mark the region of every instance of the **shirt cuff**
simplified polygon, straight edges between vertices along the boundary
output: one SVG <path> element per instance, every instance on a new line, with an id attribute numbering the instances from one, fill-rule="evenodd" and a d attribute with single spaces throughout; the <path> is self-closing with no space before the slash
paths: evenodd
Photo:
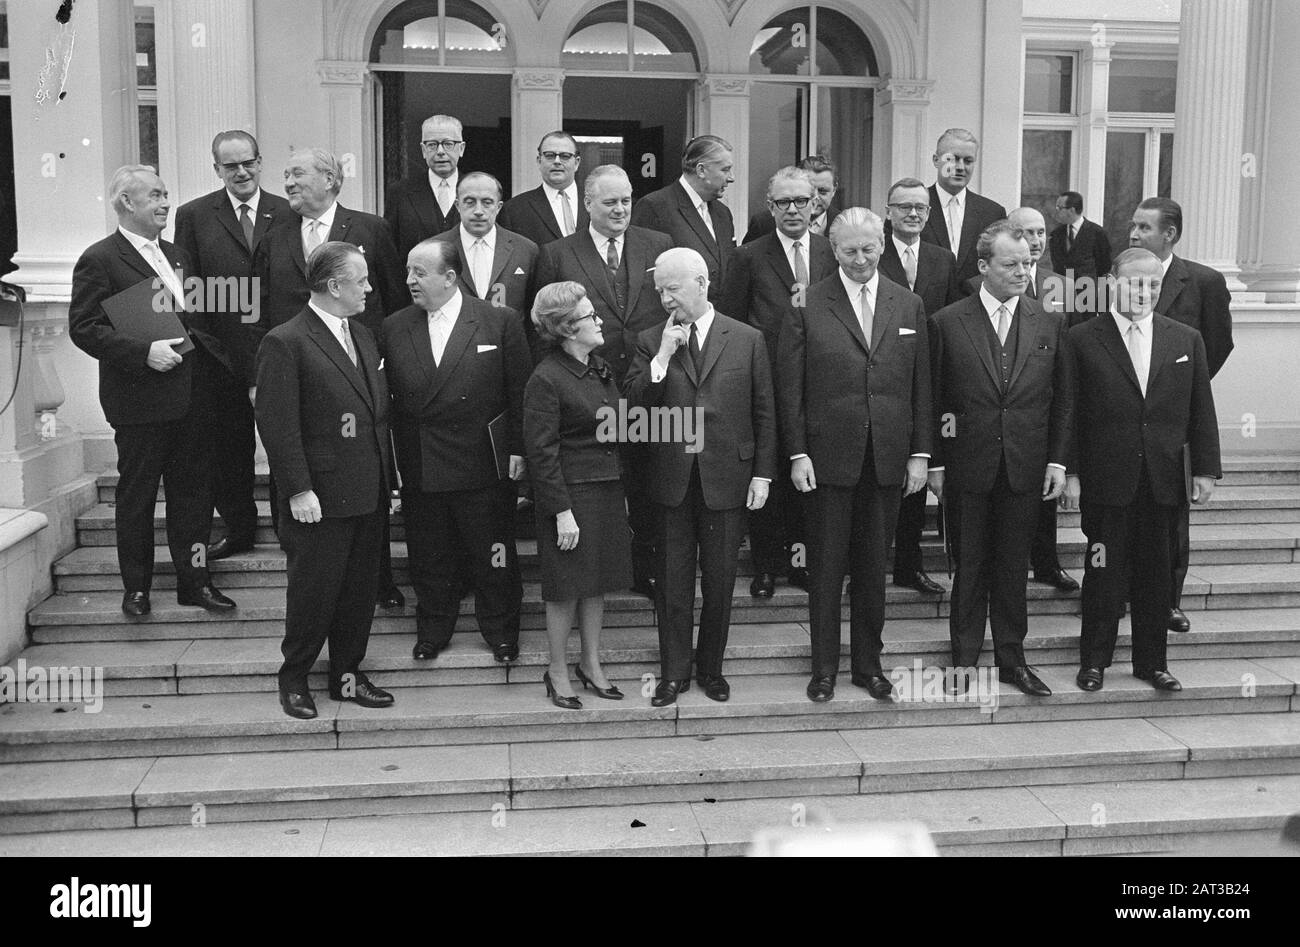
<path id="1" fill-rule="evenodd" d="M 667 373 L 667 366 L 660 363 L 658 356 L 651 361 L 651 383 L 656 384 L 663 381 Z"/>
<path id="2" fill-rule="evenodd" d="M 793 455 L 790 458 L 791 462 L 800 459 L 805 459 L 810 456 L 805 453 Z"/>
<path id="3" fill-rule="evenodd" d="M 764 477 L 757 477 L 757 476 L 750 479 L 761 481 L 765 483 L 771 483 L 773 479 Z"/>
<path id="4" fill-rule="evenodd" d="M 1054 467 L 1064 471 L 1067 469 L 1065 465 L 1052 462 L 1050 462 L 1046 465 L 1049 467 Z"/>
<path id="5" fill-rule="evenodd" d="M 925 453 L 910 454 L 911 458 L 915 458 L 930 459 L 932 455 Z"/>
<path id="6" fill-rule="evenodd" d="M 946 468 L 943 466 L 939 466 L 937 467 L 932 467 L 928 468 L 928 472 L 943 472 Z"/>

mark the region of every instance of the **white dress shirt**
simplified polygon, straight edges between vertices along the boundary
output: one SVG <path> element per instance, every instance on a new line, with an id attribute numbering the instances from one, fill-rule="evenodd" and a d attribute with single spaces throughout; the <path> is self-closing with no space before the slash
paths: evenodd
<path id="1" fill-rule="evenodd" d="M 716 237 L 707 204 L 691 186 L 688 182 L 687 176 L 683 174 L 679 179 L 679 183 L 690 199 L 697 212 L 701 217 L 709 232 L 716 242 Z"/>
<path id="2" fill-rule="evenodd" d="M 571 182 L 569 186 L 562 191 L 558 190 L 543 182 L 543 192 L 547 198 L 560 231 L 563 235 L 567 236 L 574 231 L 565 231 L 563 205 L 559 195 L 563 194 L 568 197 L 574 222 L 574 228 L 576 232 L 579 203 L 576 182 Z"/>
<path id="3" fill-rule="evenodd" d="M 955 256 L 960 256 L 960 243 L 964 220 L 964 208 L 967 189 L 963 187 L 956 195 L 951 194 L 940 186 L 936 185 L 936 189 L 945 223 L 949 227 L 950 247 Z M 949 210 L 951 201 L 955 202 Z"/>
<path id="4" fill-rule="evenodd" d="M 255 223 L 260 200 L 261 189 L 259 188 L 254 191 L 252 196 L 245 200 L 241 200 L 233 194 L 227 189 L 226 193 L 231 203 L 237 219 L 239 216 L 239 207 L 243 204 L 247 204 L 249 209 L 249 214 L 253 218 Z"/>
<path id="5" fill-rule="evenodd" d="M 807 231 L 801 238 L 791 238 L 778 228 L 775 232 L 781 244 L 792 273 L 797 273 L 794 255 L 794 245 L 797 241 L 800 245 L 800 252 L 805 268 L 809 273 L 809 279 L 811 283 L 810 252 L 810 236 Z"/>
<path id="6" fill-rule="evenodd" d="M 871 342 L 871 334 L 867 327 L 863 326 L 862 291 L 865 285 L 867 300 L 873 315 L 873 326 L 879 280 L 879 270 L 873 272 L 872 276 L 865 284 L 857 282 L 850 278 L 841 266 L 838 270 L 838 274 L 859 323 L 863 328 L 864 335 L 869 346 Z"/>
<path id="7" fill-rule="evenodd" d="M 428 328 L 432 353 L 436 365 L 440 365 L 451 333 L 461 311 L 463 298 L 458 288 L 449 300 L 436 310 L 428 313 Z"/>
<path id="8" fill-rule="evenodd" d="M 1135 321 L 1131 321 L 1126 317 L 1119 314 L 1112 308 L 1111 313 L 1121 334 L 1121 340 L 1128 351 L 1144 397 L 1147 392 L 1151 362 L 1154 319 L 1154 313 Z M 1131 326 L 1136 326 L 1137 356 L 1134 361 L 1129 334 Z"/>
<path id="9" fill-rule="evenodd" d="M 915 243 L 908 244 L 899 239 L 896 233 L 891 231 L 891 238 L 899 257 L 900 263 L 903 267 L 906 274 L 906 255 L 910 249 L 912 254 L 914 265 L 919 273 L 919 247 L 920 243 L 919 236 Z M 914 288 L 914 284 L 908 288 Z"/>
<path id="10" fill-rule="evenodd" d="M 623 254 L 625 231 L 612 238 L 606 236 L 602 234 L 589 224 L 588 232 L 602 262 L 606 262 L 608 243 L 611 238 L 615 241 L 615 248 L 618 255 L 618 259 L 621 264 Z"/>
<path id="11" fill-rule="evenodd" d="M 496 226 L 494 226 L 482 238 L 476 237 L 468 232 L 463 223 L 458 227 L 462 250 L 462 258 L 471 275 L 474 288 L 481 299 L 487 300 L 495 251 Z M 476 258 L 474 247 L 481 238 L 483 243 Z"/>
<path id="12" fill-rule="evenodd" d="M 708 332 L 711 327 L 715 314 L 714 307 L 710 304 L 704 314 L 699 317 L 695 322 L 697 336 L 700 349 L 703 353 Z M 668 369 L 668 364 L 662 361 L 657 353 L 651 364 L 651 382 L 657 384 L 666 376 Z M 688 332 L 688 342 L 680 348 L 687 348 L 689 343 L 689 324 L 683 324 Z"/>
<path id="13" fill-rule="evenodd" d="M 343 324 L 345 320 L 341 317 L 329 313 L 321 309 L 313 302 L 309 300 L 308 305 L 322 320 L 326 326 L 336 339 L 342 349 L 346 352 L 349 345 L 343 341 Z M 355 343 L 353 345 L 355 351 Z"/>
<path id="14" fill-rule="evenodd" d="M 151 240 L 119 226 L 118 231 L 126 238 L 149 265 L 175 299 L 176 312 L 185 309 L 184 291 L 181 281 L 162 252 L 157 240 Z"/>
<path id="15" fill-rule="evenodd" d="M 448 215 L 450 208 L 455 202 L 459 175 L 458 170 L 453 171 L 451 175 L 445 179 L 438 176 L 431 168 L 428 172 L 429 185 L 444 217 Z M 444 179 L 448 187 L 444 190 L 441 186 Z M 447 203 L 444 207 L 443 194 L 447 195 Z"/>
<path id="16" fill-rule="evenodd" d="M 310 255 L 308 240 L 314 222 L 318 225 L 316 232 L 319 241 L 316 246 L 328 241 L 338 204 L 335 200 L 318 218 L 303 217 L 301 227 L 301 238 L 305 257 Z"/>

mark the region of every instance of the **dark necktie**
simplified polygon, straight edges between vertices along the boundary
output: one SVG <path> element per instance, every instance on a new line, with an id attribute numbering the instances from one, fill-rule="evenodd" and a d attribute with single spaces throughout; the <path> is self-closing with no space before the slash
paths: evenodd
<path id="1" fill-rule="evenodd" d="M 239 204 L 240 223 L 246 244 L 250 251 L 253 249 L 254 225 L 249 213 L 250 207 L 245 203 Z"/>
<path id="2" fill-rule="evenodd" d="M 1074 230 L 1073 225 L 1067 225 L 1067 228 L 1065 238 L 1065 248 L 1067 253 L 1071 252 L 1074 240 Z"/>
<path id="3" fill-rule="evenodd" d="M 1027 295 L 1031 298 L 1036 299 L 1038 298 L 1036 286 L 1036 273 L 1031 271 L 1030 277 L 1028 281 Z"/>
<path id="4" fill-rule="evenodd" d="M 614 238 L 610 238 L 607 244 L 606 264 L 612 276 L 616 273 L 619 267 L 619 259 L 616 241 Z"/>
<path id="5" fill-rule="evenodd" d="M 697 379 L 702 371 L 702 353 L 699 341 L 697 326 L 694 322 L 690 324 L 689 333 L 688 350 L 696 371 Z"/>

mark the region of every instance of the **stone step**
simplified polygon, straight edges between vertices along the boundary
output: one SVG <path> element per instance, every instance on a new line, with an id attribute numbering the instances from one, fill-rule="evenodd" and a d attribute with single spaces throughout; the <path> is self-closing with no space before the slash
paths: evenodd
<path id="1" fill-rule="evenodd" d="M 79 640 L 150 640 L 203 637 L 278 637 L 283 633 L 284 597 L 283 588 L 243 588 L 232 596 L 239 606 L 235 612 L 219 614 L 177 604 L 164 589 L 154 595 L 152 615 L 127 621 L 120 611 L 121 595 L 115 591 L 64 593 L 51 596 L 28 613 L 34 644 Z M 1300 604 L 1300 563 L 1199 565 L 1188 573 L 1181 607 L 1188 611 L 1253 608 L 1295 607 Z M 748 578 L 738 577 L 733 590 L 732 625 L 807 621 L 807 595 L 802 590 L 779 584 L 772 599 L 756 599 L 748 594 Z M 924 595 L 913 590 L 887 585 L 887 616 L 894 619 L 947 617 L 949 604 L 948 578 L 936 577 L 946 591 L 940 596 Z M 629 591 L 606 595 L 606 627 L 648 626 L 654 623 L 653 610 L 648 600 Z M 1050 587 L 1030 582 L 1027 590 L 1030 615 L 1079 613 L 1079 593 L 1063 594 Z M 376 634 L 411 632 L 415 607 L 413 591 L 405 589 L 408 604 L 402 610 L 381 611 L 374 624 Z M 544 610 L 537 583 L 525 582 L 520 626 L 530 629 L 544 627 Z M 461 601 L 460 631 L 474 628 L 472 595 Z M 845 595 L 842 614 L 847 621 L 849 604 Z M 696 608 L 701 604 L 697 588 Z"/>
<path id="2" fill-rule="evenodd" d="M 10 665 L 22 660 L 27 668 L 87 667 L 104 669 L 103 693 L 110 697 L 240 693 L 275 694 L 281 657 L 279 636 L 254 638 L 188 638 L 147 641 L 73 641 L 34 645 L 21 652 Z M 408 627 L 404 633 L 373 635 L 364 665 L 388 687 L 424 687 L 537 682 L 550 659 L 544 631 L 522 631 L 519 660 L 511 666 L 496 663 L 476 633 L 458 634 L 435 662 L 415 661 L 410 652 L 414 640 Z M 1247 659 L 1300 663 L 1300 608 L 1194 612 L 1191 633 L 1169 636 L 1169 654 L 1175 661 Z M 738 625 L 729 638 L 724 667 L 728 676 L 808 674 L 811 654 L 805 623 Z M 949 658 L 948 621 L 933 618 L 889 621 L 884 630 L 884 659 L 888 668 L 941 667 Z M 660 672 L 658 635 L 653 627 L 606 628 L 601 639 L 601 661 L 611 679 L 634 684 Z M 1034 618 L 1025 645 L 1028 663 L 1036 667 L 1077 668 L 1079 632 L 1078 616 L 1052 615 Z M 1131 641 L 1127 626 L 1122 624 L 1115 654 L 1117 666 L 1130 661 Z M 323 690 L 328 663 L 328 648 L 313 668 L 312 687 Z M 848 634 L 841 643 L 842 667 L 847 674 Z M 569 639 L 569 664 L 577 660 L 577 639 Z M 992 661 L 987 645 L 983 661 Z"/>
<path id="3" fill-rule="evenodd" d="M 1286 563 L 1300 561 L 1300 524 L 1270 525 L 1198 525 L 1191 527 L 1191 565 Z M 116 549 L 112 546 L 83 546 L 63 556 L 52 566 L 58 592 L 114 590 L 121 588 Z M 284 586 L 286 579 L 286 555 L 277 544 L 264 544 L 251 551 L 212 563 L 211 568 L 223 588 Z M 1058 530 L 1057 553 L 1063 567 L 1078 573 L 1082 570 L 1087 541 L 1081 529 L 1069 528 Z M 166 545 L 155 548 L 155 588 L 175 588 L 175 572 Z M 928 534 L 923 538 L 922 551 L 928 572 L 946 573 L 947 564 L 941 541 Z M 536 539 L 520 539 L 517 544 L 522 573 L 526 579 L 539 579 Z M 392 561 L 396 580 L 405 585 L 409 580 L 406 542 L 392 543 Z M 751 577 L 755 570 L 748 542 L 740 550 L 738 574 Z"/>
<path id="4" fill-rule="evenodd" d="M 1183 719 L 1167 731 L 1159 719 L 1090 720 L 863 730 L 596 739 L 486 745 L 283 751 L 105 760 L 0 764 L 0 832 L 25 832 L 94 827 L 83 820 L 152 826 L 234 822 L 446 812 L 477 812 L 652 804 L 700 801 L 922 792 L 935 790 L 1062 786 L 1075 793 L 1082 784 L 1222 777 L 1224 768 L 1262 780 L 1300 773 L 1300 718 L 1288 713 Z M 1234 726 L 1237 737 L 1225 747 L 1223 734 Z"/>
<path id="5" fill-rule="evenodd" d="M 1177 697 L 1157 692 L 1118 665 L 1100 694 L 1086 694 L 1074 687 L 1074 667 L 1041 668 L 1042 678 L 1055 692 L 1050 699 L 1030 698 L 997 680 L 991 668 L 968 698 L 957 700 L 925 687 L 920 666 L 889 667 L 899 700 L 880 702 L 850 684 L 846 670 L 833 701 L 814 705 L 805 696 L 808 673 L 733 676 L 733 699 L 720 705 L 692 689 L 670 707 L 653 708 L 639 680 L 609 676 L 629 694 L 624 701 L 606 701 L 586 693 L 581 712 L 558 709 L 546 699 L 537 668 L 513 675 L 515 683 L 405 687 L 390 674 L 374 677 L 396 694 L 395 707 L 377 712 L 329 700 L 323 686 L 317 688 L 319 718 L 300 722 L 283 714 L 273 693 L 138 697 L 110 696 L 92 704 L 14 703 L 0 707 L 0 763 L 414 746 L 478 745 L 793 731 L 911 729 L 923 737 L 931 727 L 971 727 L 969 741 L 981 740 L 978 724 L 1022 725 L 1084 719 L 1178 718 L 1207 715 L 1263 715 L 1291 721 L 1300 744 L 1300 702 L 1296 697 L 1300 658 L 1173 661 L 1171 667 L 1185 685 Z M 1243 723 L 1215 731 L 1225 748 L 1237 746 L 1255 724 Z"/>
<path id="6" fill-rule="evenodd" d="M 760 832 L 800 845 L 833 845 L 835 854 L 873 854 L 853 845 L 852 834 L 885 824 L 919 823 L 927 829 L 939 853 L 944 856 L 1122 854 L 1295 854 L 1279 840 L 1280 829 L 1299 804 L 1300 776 L 1270 776 L 1090 783 L 1080 787 L 1052 786 L 921 791 L 902 794 L 870 794 L 546 809 L 211 824 L 197 833 L 192 825 L 0 835 L 0 855 L 56 858 L 246 856 L 249 851 L 272 856 L 367 856 L 656 855 L 733 857 L 747 854 Z M 1099 821 L 1096 806 L 1108 817 Z"/>

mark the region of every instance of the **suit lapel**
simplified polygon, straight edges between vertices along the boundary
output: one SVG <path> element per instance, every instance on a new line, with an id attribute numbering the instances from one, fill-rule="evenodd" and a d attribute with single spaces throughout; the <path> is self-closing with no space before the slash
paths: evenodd
<path id="1" fill-rule="evenodd" d="M 703 368 L 699 378 L 699 384 L 703 384 L 718 360 L 728 341 L 728 330 L 715 313 L 714 321 L 706 338 L 703 354 Z"/>
<path id="2" fill-rule="evenodd" d="M 444 219 L 434 193 L 426 177 L 412 180 L 411 185 L 406 191 L 413 210 L 423 226 L 424 233 L 440 233 L 447 228 L 448 219 Z"/>
<path id="3" fill-rule="evenodd" d="M 249 250 L 240 223 L 226 191 L 223 189 L 218 195 L 213 208 L 216 218 L 241 248 Z M 256 219 L 254 225 L 256 233 Z"/>
<path id="4" fill-rule="evenodd" d="M 254 220 L 253 251 L 255 250 L 275 222 L 275 216 L 273 212 L 264 209 L 260 209 Z M 269 205 L 266 194 L 263 190 L 259 204 L 259 209 Z M 242 227 L 239 235 L 242 242 Z"/>
<path id="5" fill-rule="evenodd" d="M 874 355 L 878 354 L 885 338 L 897 338 L 897 325 L 899 314 L 896 292 L 887 282 L 878 279 L 875 311 L 873 315 L 871 351 Z"/>
<path id="6" fill-rule="evenodd" d="M 576 241 L 575 252 L 581 266 L 588 276 L 587 287 L 594 287 L 610 308 L 611 312 L 616 314 L 621 318 L 605 264 L 589 233 L 582 233 Z M 624 239 L 624 253 L 631 276 L 633 262 L 630 257 L 632 242 L 630 236 Z M 631 311 L 631 300 L 627 311 Z"/>
<path id="7" fill-rule="evenodd" d="M 437 371 L 437 366 L 433 358 L 431 341 L 428 326 L 428 314 L 426 312 L 423 320 L 412 318 L 406 327 L 413 350 L 416 354 L 417 361 L 425 376 L 426 386 L 432 388 Z"/>
<path id="8" fill-rule="evenodd" d="M 477 321 L 469 306 L 463 301 L 460 313 L 447 341 L 442 360 L 438 365 L 435 379 L 426 402 L 431 401 L 436 397 L 457 366 L 466 349 L 476 333 Z"/>
<path id="9" fill-rule="evenodd" d="M 688 224 L 701 240 L 708 252 L 715 260 L 720 262 L 720 251 L 716 240 L 679 184 L 676 188 L 679 211 Z"/>
<path id="10" fill-rule="evenodd" d="M 499 226 L 496 230 L 496 239 L 494 248 L 493 259 L 488 286 L 478 295 L 483 299 L 487 299 L 490 288 L 501 281 L 502 275 L 511 259 L 514 252 L 514 242 Z"/>
<path id="11" fill-rule="evenodd" d="M 1168 331 L 1157 331 L 1154 318 L 1152 324 L 1151 360 L 1148 375 L 1147 387 L 1148 397 L 1152 391 L 1158 375 L 1176 352 L 1173 342 L 1173 337 Z"/>
<path id="12" fill-rule="evenodd" d="M 1017 304 L 1016 330 L 1017 348 L 1016 357 L 1008 384 L 1008 391 L 1013 388 L 1035 345 L 1039 321 L 1032 307 L 1024 298 Z"/>
<path id="13" fill-rule="evenodd" d="M 1001 392 L 1001 381 L 989 348 L 985 326 L 988 317 L 979 296 L 975 295 L 967 304 L 967 308 L 960 321 L 967 334 L 969 342 L 985 367 L 996 391 Z"/>
<path id="14" fill-rule="evenodd" d="M 314 341 L 345 377 L 363 399 L 373 413 L 374 403 L 365 381 L 358 367 L 352 365 L 341 345 L 326 326 L 320 317 L 313 311 L 308 322 L 309 330 Z"/>
<path id="15" fill-rule="evenodd" d="M 124 261 L 134 270 L 143 276 L 151 279 L 159 276 L 141 254 L 120 232 L 115 232 L 114 235 L 117 241 L 120 255 Z"/>
<path id="16" fill-rule="evenodd" d="M 635 311 L 635 307 L 644 283 L 646 271 L 654 261 L 649 259 L 643 243 L 629 231 L 625 231 L 623 262 L 627 270 L 629 281 L 626 310 L 629 314 Z M 607 277 L 601 287 L 602 291 L 607 289 L 609 281 Z"/>
<path id="17" fill-rule="evenodd" d="M 775 273 L 785 286 L 792 287 L 797 280 L 779 238 L 774 233 L 769 239 L 766 256 Z M 809 267 L 809 284 L 813 282 L 811 270 L 810 254 L 805 253 L 805 262 Z"/>
<path id="18" fill-rule="evenodd" d="M 869 355 L 871 350 L 852 305 L 846 295 L 842 285 L 837 284 L 832 290 L 828 300 L 830 311 L 838 320 L 842 322 L 865 352 Z"/>
<path id="19" fill-rule="evenodd" d="M 931 212 L 928 223 L 932 228 L 935 235 L 943 241 L 942 246 L 952 251 L 952 240 L 947 228 L 946 209 L 941 201 L 940 190 L 936 184 L 929 187 L 931 203 Z M 947 192 L 942 192 L 945 196 Z"/>
<path id="20" fill-rule="evenodd" d="M 352 214 L 340 204 L 336 204 L 336 208 L 333 222 L 326 240 L 331 241 L 339 241 L 354 242 L 349 240 L 347 235 L 352 223 Z"/>
<path id="21" fill-rule="evenodd" d="M 558 239 L 564 236 L 558 224 L 543 187 L 539 187 L 528 194 L 529 206 L 539 219 L 553 238 Z M 576 233 L 576 222 L 577 208 L 574 208 Z"/>
<path id="22" fill-rule="evenodd" d="M 304 218 L 300 215 L 295 213 L 292 217 L 296 218 L 294 231 L 289 241 L 289 249 L 290 257 L 301 274 L 305 277 L 306 271 L 306 262 L 303 248 L 302 231 L 302 225 Z"/>
<path id="23" fill-rule="evenodd" d="M 1141 387 L 1130 356 L 1112 316 L 1107 311 L 1094 318 L 1103 347 L 1107 349 L 1141 398 Z M 1150 390 L 1150 372 L 1147 389 Z M 1152 362 L 1154 366 L 1154 348 Z"/>
<path id="24" fill-rule="evenodd" d="M 1155 308 L 1155 312 L 1167 316 L 1188 280 L 1188 271 L 1182 260 L 1175 255 L 1163 280 L 1159 299 Z"/>

